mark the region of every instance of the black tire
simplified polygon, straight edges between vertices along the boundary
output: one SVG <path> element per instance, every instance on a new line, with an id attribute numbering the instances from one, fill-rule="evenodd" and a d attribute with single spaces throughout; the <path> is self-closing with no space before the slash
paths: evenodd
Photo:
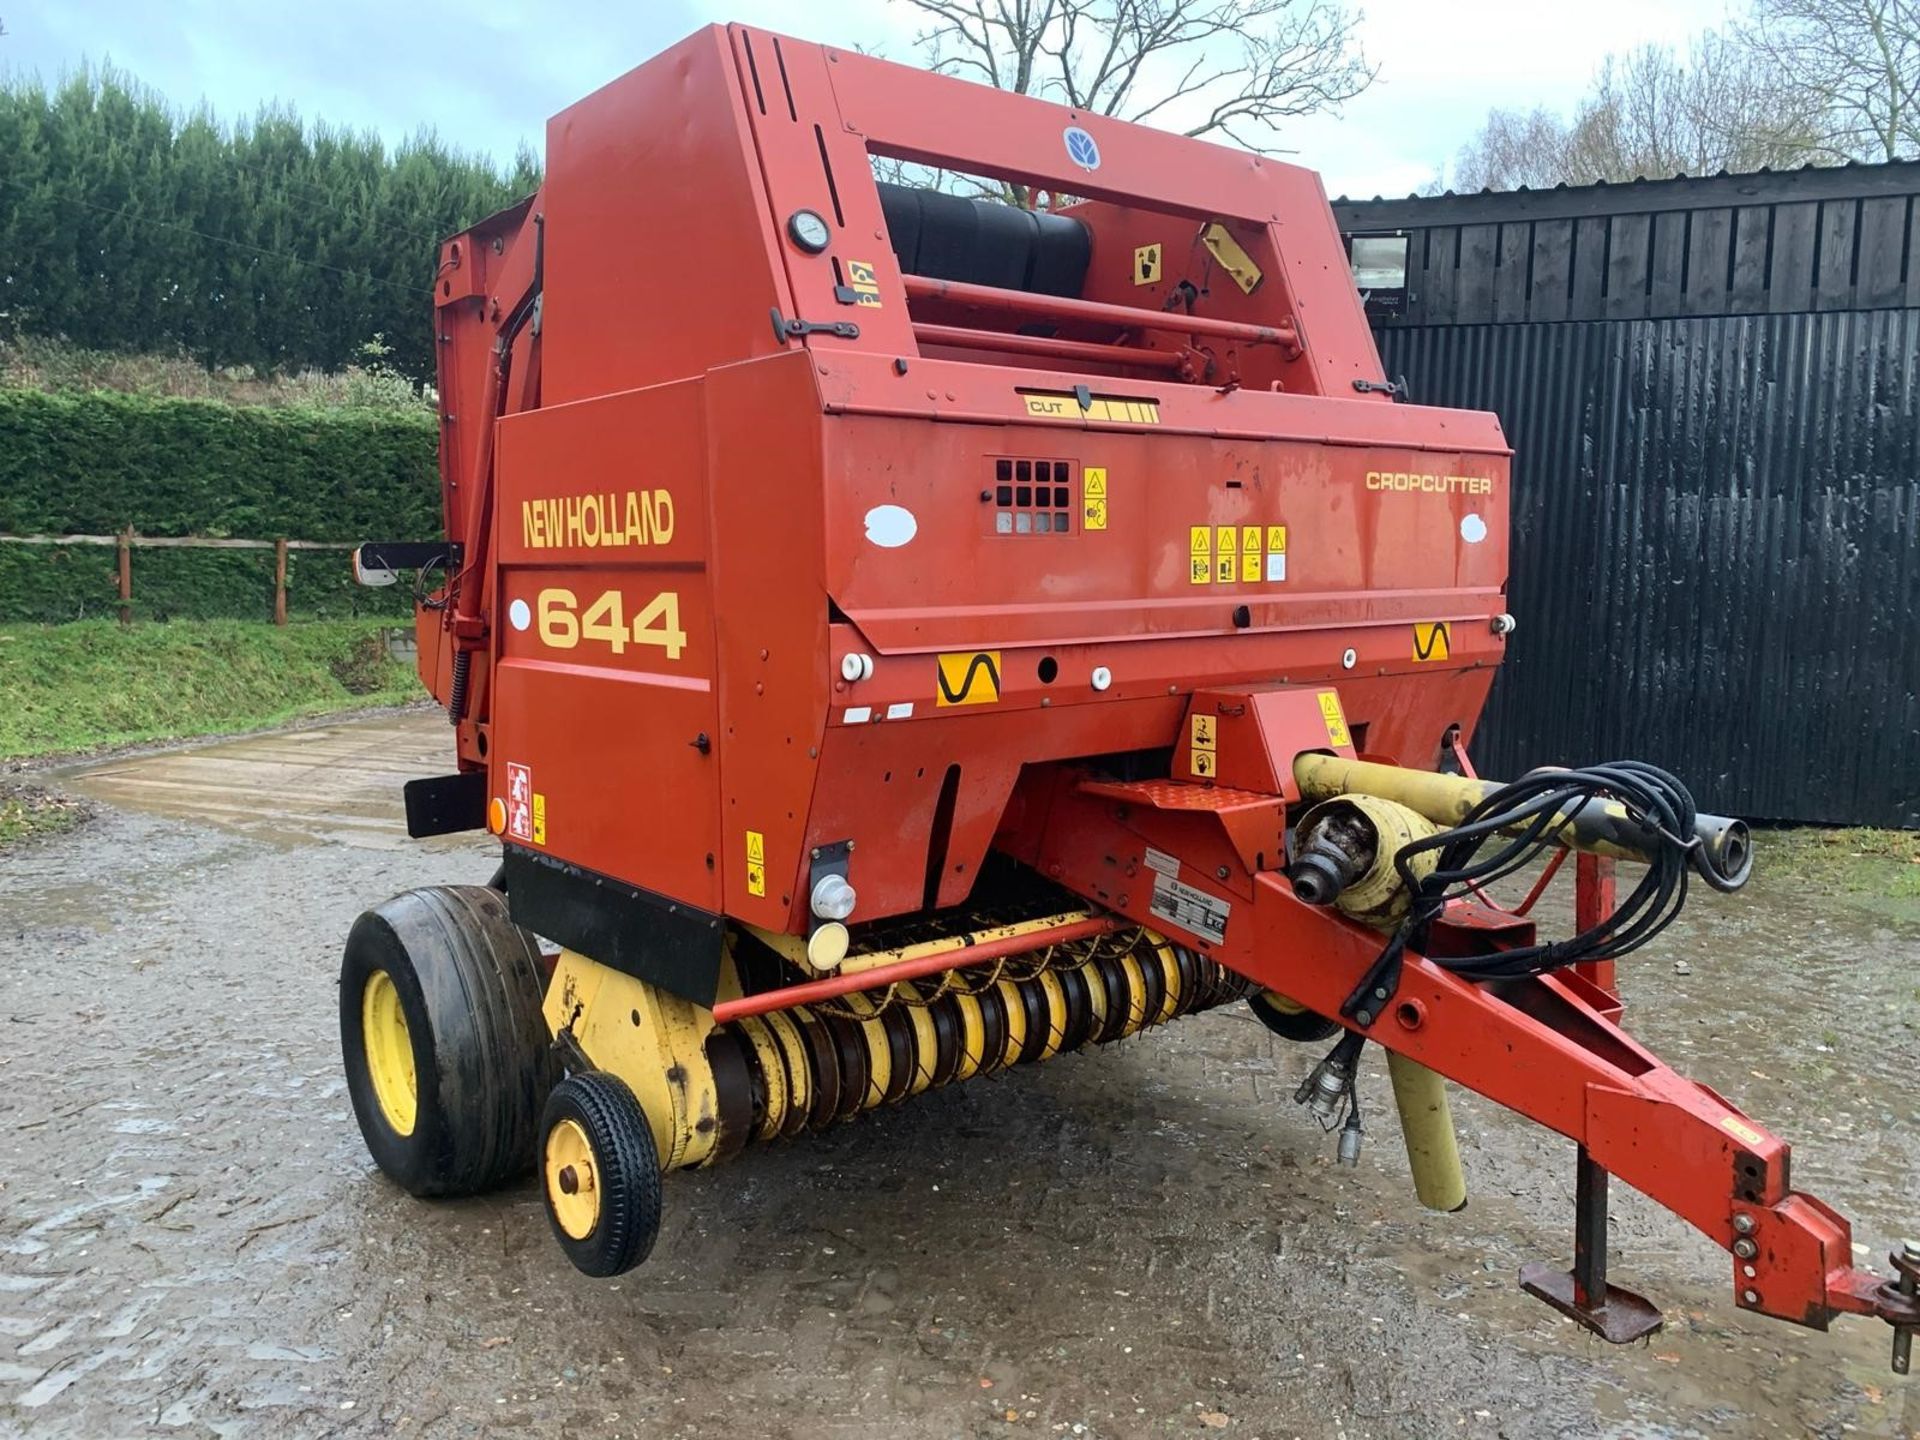
<path id="1" fill-rule="evenodd" d="M 488 1191 L 526 1173 L 533 1159 L 541 1104 L 560 1072 L 541 1011 L 547 973 L 534 937 L 510 923 L 503 895 L 487 886 L 447 886 L 410 890 L 359 916 L 347 938 L 340 978 L 339 1004 L 343 1054 L 350 1098 L 367 1148 L 383 1173 L 417 1197 L 464 1196 Z M 379 1027 L 392 1041 L 375 1036 L 371 1046 L 411 1051 L 412 1124 L 384 1105 L 369 1060 L 369 993 L 404 1020 L 404 1029 Z"/>
<path id="2" fill-rule="evenodd" d="M 654 1138 L 640 1105 L 625 1082 L 605 1071 L 586 1071 L 567 1077 L 550 1093 L 541 1121 L 542 1196 L 553 1233 L 575 1268 L 594 1278 L 612 1278 L 633 1268 L 648 1258 L 658 1236 L 662 1211 L 662 1175 Z M 557 1209 L 567 1180 L 554 1163 L 556 1133 L 569 1123 L 583 1133 L 590 1150 L 597 1210 L 584 1234 L 571 1232 Z"/>
<path id="3" fill-rule="evenodd" d="M 1338 1023 L 1309 1010 L 1289 1011 L 1277 1006 L 1263 990 L 1248 995 L 1248 1003 L 1255 1016 L 1272 1032 L 1287 1040 L 1300 1043 L 1311 1043 L 1331 1037 L 1343 1029 Z"/>

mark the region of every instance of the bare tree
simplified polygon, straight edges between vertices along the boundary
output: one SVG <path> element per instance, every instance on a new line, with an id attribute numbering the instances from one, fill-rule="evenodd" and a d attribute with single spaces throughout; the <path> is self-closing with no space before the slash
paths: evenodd
<path id="1" fill-rule="evenodd" d="M 1365 90 L 1375 77 L 1354 36 L 1358 18 L 1339 0 L 905 0 L 929 20 L 919 39 L 936 70 L 1120 119 L 1154 123 L 1190 136 L 1221 136 L 1257 153 L 1277 153 L 1276 126 L 1288 119 L 1331 110 Z"/>
<path id="2" fill-rule="evenodd" d="M 1457 154 L 1451 179 L 1457 189 L 1550 186 L 1796 166 L 1831 156 L 1830 129 L 1821 106 L 1788 82 L 1775 60 L 1741 41 L 1709 32 L 1694 42 L 1684 57 L 1669 48 L 1649 46 L 1604 60 L 1589 93 L 1580 100 L 1570 123 L 1544 107 L 1529 113 L 1493 110 L 1479 133 Z"/>
<path id="3" fill-rule="evenodd" d="M 1776 65 L 1799 93 L 1826 113 L 1839 159 L 1888 160 L 1920 156 L 1920 0 L 1755 0 L 1752 24 L 1743 32 L 1747 41 Z"/>
<path id="4" fill-rule="evenodd" d="M 1568 168 L 1574 183 L 1792 167 L 1825 157 L 1829 134 L 1819 107 L 1809 102 L 1768 57 L 1737 41 L 1710 32 L 1697 39 L 1684 59 L 1669 49 L 1650 45 L 1604 62 L 1591 94 L 1579 107 L 1569 138 Z"/>
<path id="5" fill-rule="evenodd" d="M 1500 109 L 1490 111 L 1480 132 L 1457 155 L 1450 183 L 1459 190 L 1549 188 L 1567 177 L 1570 136 L 1566 121 L 1543 106 L 1528 112 Z M 1444 189 L 1444 182 L 1437 177 L 1430 190 Z"/>

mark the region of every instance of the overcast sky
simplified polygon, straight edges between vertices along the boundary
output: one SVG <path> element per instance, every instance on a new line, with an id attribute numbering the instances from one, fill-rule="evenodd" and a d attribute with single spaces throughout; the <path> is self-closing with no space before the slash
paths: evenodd
<path id="1" fill-rule="evenodd" d="M 289 101 L 308 117 L 375 130 L 395 141 L 429 125 L 462 147 L 509 157 L 522 140 L 540 146 L 545 117 L 706 22 L 736 18 L 828 43 L 861 45 L 902 61 L 913 58 L 914 14 L 898 0 L 817 0 L 812 6 L 761 0 L 338 0 L 324 5 L 256 0 L 0 0 L 0 66 L 54 75 L 82 61 L 110 59 L 181 105 L 207 98 L 223 120 L 250 114 L 265 100 Z M 1602 5 L 1546 0 L 1370 0 L 1361 29 L 1366 53 L 1381 69 L 1379 82 L 1337 116 L 1294 122 L 1279 138 L 1296 159 L 1323 172 L 1330 194 L 1404 194 L 1428 179 L 1476 128 L 1489 105 L 1569 107 L 1605 53 L 1651 41 L 1677 44 L 1724 19 L 1729 0 L 1610 0 Z"/>

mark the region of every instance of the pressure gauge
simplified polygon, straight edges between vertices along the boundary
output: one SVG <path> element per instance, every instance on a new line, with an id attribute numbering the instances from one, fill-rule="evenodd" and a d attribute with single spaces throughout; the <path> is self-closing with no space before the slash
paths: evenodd
<path id="1" fill-rule="evenodd" d="M 790 237 L 799 248 L 809 254 L 821 254 L 830 244 L 830 233 L 827 223 L 822 216 L 810 210 L 801 209 L 790 215 L 787 227 Z"/>

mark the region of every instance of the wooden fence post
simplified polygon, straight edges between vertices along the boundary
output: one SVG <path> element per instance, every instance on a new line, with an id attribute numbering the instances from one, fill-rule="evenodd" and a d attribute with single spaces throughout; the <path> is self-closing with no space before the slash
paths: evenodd
<path id="1" fill-rule="evenodd" d="M 288 541 L 283 538 L 275 541 L 275 577 L 274 624 L 283 628 L 287 623 L 287 586 Z"/>
<path id="2" fill-rule="evenodd" d="M 129 524 L 123 530 L 118 538 L 118 566 L 119 620 L 123 626 L 130 625 L 132 616 L 131 601 L 132 588 L 131 565 L 131 546 L 133 527 Z"/>

